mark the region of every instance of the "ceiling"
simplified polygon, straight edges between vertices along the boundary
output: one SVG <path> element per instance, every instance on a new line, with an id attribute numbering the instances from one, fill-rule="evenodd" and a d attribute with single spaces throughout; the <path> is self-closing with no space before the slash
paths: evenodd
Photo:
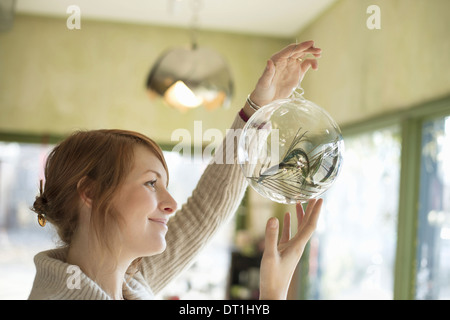
<path id="1" fill-rule="evenodd" d="M 230 32 L 273 36 L 287 38 L 295 37 L 301 30 L 337 0 L 17 0 L 16 7 L 16 12 L 21 13 L 54 16 L 69 17 L 71 13 L 65 13 L 70 5 L 77 5 L 81 12 L 81 20 L 90 19 L 165 26 L 184 27 L 192 26 L 194 19 L 198 28 L 203 29 Z"/>

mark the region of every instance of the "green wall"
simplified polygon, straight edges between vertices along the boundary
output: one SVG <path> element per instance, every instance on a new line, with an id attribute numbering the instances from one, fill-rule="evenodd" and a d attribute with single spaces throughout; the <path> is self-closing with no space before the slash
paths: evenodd
<path id="1" fill-rule="evenodd" d="M 174 129 L 185 128 L 193 132 L 194 121 L 201 120 L 203 132 L 211 127 L 224 131 L 230 124 L 245 101 L 247 95 L 253 88 L 269 57 L 289 42 L 285 39 L 202 31 L 198 35 L 198 44 L 210 47 L 220 52 L 228 62 L 235 80 L 235 93 L 231 106 L 227 109 L 208 111 L 201 108 L 184 113 L 171 109 L 157 100 L 151 102 L 145 89 L 145 82 L 149 71 L 160 54 L 167 49 L 179 45 L 190 45 L 190 31 L 182 29 L 82 20 L 81 30 L 69 30 L 66 26 L 66 18 L 57 18 L 17 15 L 12 30 L 0 33 L 0 132 L 35 134 L 64 135 L 76 129 L 121 128 L 135 130 L 148 135 L 160 143 L 169 143 Z"/>
<path id="2" fill-rule="evenodd" d="M 298 35 L 298 39 L 314 39 L 317 45 L 323 49 L 323 55 L 319 64 L 319 70 L 310 74 L 304 81 L 305 97 L 326 108 L 340 124 L 352 123 L 398 110 L 415 106 L 450 95 L 450 1 L 446 0 L 340 0 L 306 29 Z M 369 5 L 378 5 L 381 10 L 381 30 L 370 30 L 365 23 L 371 15 L 366 12 Z"/>

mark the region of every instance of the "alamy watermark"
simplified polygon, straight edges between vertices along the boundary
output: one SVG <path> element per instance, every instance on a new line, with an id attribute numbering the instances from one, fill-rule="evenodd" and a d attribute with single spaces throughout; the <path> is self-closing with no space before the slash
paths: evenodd
<path id="1" fill-rule="evenodd" d="M 380 30 L 381 28 L 381 10 L 379 6 L 377 5 L 371 5 L 367 7 L 366 13 L 371 15 L 367 18 L 366 23 L 366 25 L 369 30 Z"/>
<path id="2" fill-rule="evenodd" d="M 245 136 L 241 139 L 243 133 L 243 129 L 227 129 L 224 136 L 222 131 L 218 129 L 208 129 L 203 132 L 202 121 L 194 121 L 194 125 L 193 136 L 190 130 L 182 128 L 174 130 L 171 135 L 171 142 L 176 143 L 171 151 L 180 153 L 184 157 L 197 161 L 199 155 L 201 155 L 201 161 L 212 158 L 213 163 L 220 164 L 235 164 L 238 157 L 238 152 L 245 152 L 246 154 L 244 161 L 249 164 L 256 164 L 267 161 L 269 157 L 272 163 L 279 162 L 279 129 L 272 129 L 268 126 L 260 128 L 248 128 L 245 132 Z"/>
<path id="3" fill-rule="evenodd" d="M 66 284 L 67 288 L 71 290 L 76 289 L 80 289 L 81 281 L 81 270 L 78 266 L 74 265 L 69 265 L 66 270 L 66 274 L 71 274 L 67 277 Z"/>
<path id="4" fill-rule="evenodd" d="M 66 13 L 69 15 L 66 21 L 66 27 L 70 30 L 81 30 L 81 8 L 77 5 L 69 5 L 66 10 Z M 366 13 L 370 15 L 366 21 L 366 27 L 370 30 L 381 30 L 381 8 L 377 5 L 371 5 L 366 8 Z"/>
<path id="5" fill-rule="evenodd" d="M 78 30 L 81 29 L 81 10 L 79 6 L 75 5 L 71 5 L 67 7 L 66 14 L 70 14 L 66 21 L 66 25 L 69 30 L 74 30 L 74 29 Z"/>

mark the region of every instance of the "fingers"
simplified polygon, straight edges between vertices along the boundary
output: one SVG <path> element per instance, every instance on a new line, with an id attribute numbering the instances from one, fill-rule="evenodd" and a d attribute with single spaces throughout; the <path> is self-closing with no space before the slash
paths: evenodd
<path id="1" fill-rule="evenodd" d="M 310 53 L 316 57 L 319 57 L 322 51 L 320 48 L 314 48 L 314 41 L 310 41 L 306 41 L 298 44 L 292 44 L 286 47 L 280 51 L 274 54 L 271 58 L 274 62 L 284 59 L 296 59 L 303 58 L 306 54 Z"/>
<path id="2" fill-rule="evenodd" d="M 308 214 L 308 216 L 311 212 L 313 208 L 314 207 L 317 200 L 315 199 L 311 199 L 310 201 L 309 199 L 306 209 L 306 214 Z"/>
<path id="3" fill-rule="evenodd" d="M 323 202 L 323 199 L 313 199 L 308 202 L 308 204 L 306 209 L 305 218 L 305 227 L 312 229 L 311 233 L 315 230 Z"/>
<path id="4" fill-rule="evenodd" d="M 294 52 L 290 57 L 289 55 L 288 59 L 303 59 L 306 57 L 311 56 L 315 58 L 317 58 L 321 57 L 321 52 L 323 51 L 319 48 L 312 47 L 300 52 Z"/>
<path id="5" fill-rule="evenodd" d="M 272 60 L 285 59 L 292 57 L 303 51 L 313 47 L 314 43 L 313 41 L 308 41 L 298 44 L 291 44 L 284 48 L 280 51 L 274 54 L 271 58 Z"/>
<path id="6" fill-rule="evenodd" d="M 296 243 L 296 246 L 301 249 L 311 237 L 316 228 L 321 209 L 323 201 L 322 199 L 317 200 L 313 199 L 309 201 L 302 219 L 301 220 L 301 225 L 299 222 L 298 231 L 294 238 Z M 302 210 L 299 209 L 297 215 L 301 214 Z"/>
<path id="7" fill-rule="evenodd" d="M 276 255 L 278 251 L 277 252 L 278 232 L 278 219 L 274 218 L 270 218 L 267 223 L 266 227 L 265 236 L 265 244 L 264 255 Z"/>
<path id="8" fill-rule="evenodd" d="M 264 88 L 268 88 L 271 84 L 274 76 L 275 74 L 275 68 L 274 64 L 272 60 L 268 60 L 267 63 L 266 67 L 262 75 L 258 81 L 258 85 Z"/>
<path id="9" fill-rule="evenodd" d="M 294 90 L 303 79 L 307 71 L 311 68 L 314 70 L 318 70 L 318 62 L 316 59 L 320 57 L 322 50 L 314 47 L 314 41 L 307 41 L 299 44 L 291 44 L 272 56 L 270 60 L 272 62 L 271 67 L 272 67 L 270 75 L 270 82 L 267 82 L 266 86 L 277 81 L 281 74 L 278 74 L 277 70 L 281 70 L 286 69 L 293 80 L 292 85 Z M 287 94 L 290 95 L 291 91 Z"/>
<path id="10" fill-rule="evenodd" d="M 283 228 L 282 235 L 280 239 L 280 244 L 283 243 L 287 242 L 289 241 L 291 237 L 291 233 L 290 220 L 291 217 L 289 212 L 287 212 L 284 217 Z"/>
<path id="11" fill-rule="evenodd" d="M 298 228 L 299 230 L 300 226 L 302 223 L 304 215 L 304 212 L 303 207 L 301 202 L 297 202 L 299 203 L 296 203 L 296 207 L 297 219 Z"/>
<path id="12" fill-rule="evenodd" d="M 305 74 L 308 70 L 310 67 L 314 70 L 317 70 L 318 68 L 318 61 L 315 59 L 305 59 L 301 64 L 301 68 L 302 74 Z"/>
<path id="13" fill-rule="evenodd" d="M 311 214 L 313 211 L 318 200 L 314 199 L 310 199 L 312 200 L 309 200 L 306 208 L 306 212 L 305 212 L 301 203 L 302 202 L 298 202 L 296 205 L 297 215 L 298 226 L 298 230 L 300 230 L 303 225 L 307 223 L 310 218 Z"/>

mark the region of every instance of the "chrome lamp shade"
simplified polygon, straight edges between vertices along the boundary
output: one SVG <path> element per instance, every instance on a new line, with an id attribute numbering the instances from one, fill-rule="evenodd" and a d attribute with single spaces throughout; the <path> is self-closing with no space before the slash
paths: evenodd
<path id="1" fill-rule="evenodd" d="M 201 106 L 211 110 L 221 107 L 228 108 L 233 92 L 233 84 L 231 74 L 227 64 L 223 57 L 213 50 L 206 48 L 193 46 L 189 48 L 180 47 L 169 50 L 160 56 L 150 72 L 147 81 L 147 88 L 153 97 L 156 94 L 164 98 L 165 102 L 172 107 L 176 108 L 183 111 Z"/>

